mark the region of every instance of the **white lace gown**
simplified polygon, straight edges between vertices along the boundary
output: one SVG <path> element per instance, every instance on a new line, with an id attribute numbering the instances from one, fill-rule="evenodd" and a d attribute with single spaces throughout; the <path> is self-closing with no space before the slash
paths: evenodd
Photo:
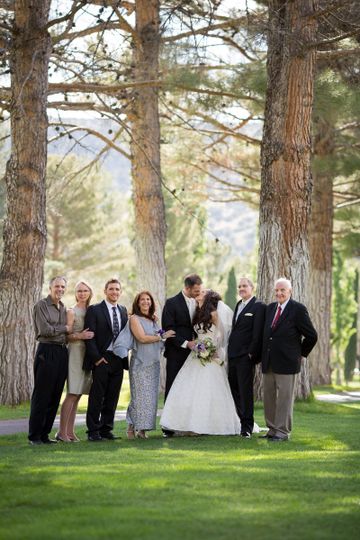
<path id="1" fill-rule="evenodd" d="M 240 421 L 236 411 L 229 384 L 225 364 L 221 366 L 218 361 L 212 361 L 204 366 L 192 351 L 175 379 L 167 397 L 161 417 L 160 423 L 163 428 L 174 431 L 189 432 L 212 435 L 239 435 L 241 430 Z M 227 339 L 224 340 L 224 332 L 213 325 L 207 332 L 196 329 L 200 337 L 210 336 L 217 347 L 217 354 L 220 361 L 225 361 Z"/>

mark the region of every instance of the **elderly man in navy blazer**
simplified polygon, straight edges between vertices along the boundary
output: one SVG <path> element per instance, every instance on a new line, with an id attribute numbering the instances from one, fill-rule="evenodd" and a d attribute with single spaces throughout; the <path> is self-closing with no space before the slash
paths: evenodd
<path id="1" fill-rule="evenodd" d="M 302 359 L 307 357 L 317 342 L 317 333 L 311 321 L 306 307 L 302 304 L 293 300 L 291 296 L 292 289 L 291 282 L 285 278 L 279 278 L 275 283 L 275 296 L 277 301 L 267 306 L 263 339 L 262 362 L 264 401 L 264 408 L 265 420 L 269 431 L 263 437 L 272 442 L 287 441 L 291 434 L 294 396 L 296 380 L 296 374 L 300 372 Z"/>
<path id="2" fill-rule="evenodd" d="M 231 333 L 230 333 L 228 346 L 229 382 L 232 394 L 241 424 L 241 437 L 250 438 L 254 427 L 254 406 L 253 387 L 255 364 L 261 361 L 261 347 L 266 305 L 254 297 L 254 286 L 251 280 L 244 277 L 239 280 L 238 290 L 241 299 L 235 308 Z"/>

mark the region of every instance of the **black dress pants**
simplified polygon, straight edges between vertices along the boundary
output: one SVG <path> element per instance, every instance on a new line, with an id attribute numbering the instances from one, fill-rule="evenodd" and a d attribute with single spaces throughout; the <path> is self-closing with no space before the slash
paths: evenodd
<path id="1" fill-rule="evenodd" d="M 108 364 L 102 363 L 92 369 L 93 381 L 90 391 L 86 418 L 88 434 L 91 435 L 95 433 L 103 434 L 111 432 L 114 426 L 114 418 L 123 379 L 123 360 L 110 351 L 106 351 L 103 356 L 107 360 Z"/>
<path id="2" fill-rule="evenodd" d="M 68 351 L 65 345 L 60 345 L 43 343 L 39 343 L 36 353 L 34 365 L 34 387 L 31 402 L 29 425 L 29 440 L 47 440 L 53 425 L 59 405 L 68 371 Z"/>
<path id="3" fill-rule="evenodd" d="M 239 357 L 229 359 L 229 370 L 228 377 L 231 390 L 237 412 L 241 422 L 241 433 L 252 433 L 254 424 L 254 400 L 253 385 L 255 369 L 254 364 L 247 354 Z"/>

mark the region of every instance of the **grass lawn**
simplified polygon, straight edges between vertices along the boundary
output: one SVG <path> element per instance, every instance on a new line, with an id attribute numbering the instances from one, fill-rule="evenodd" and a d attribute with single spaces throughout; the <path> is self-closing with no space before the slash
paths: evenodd
<path id="1" fill-rule="evenodd" d="M 7 406 L 0 406 L 0 420 L 7 420 L 29 418 L 30 404 L 31 403 L 27 402 L 15 407 Z M 360 381 L 358 377 L 355 381 L 346 386 L 338 386 L 334 385 L 328 386 L 318 386 L 313 389 L 315 395 L 323 394 L 340 393 L 344 391 L 360 391 Z M 120 397 L 118 405 L 118 409 L 126 409 L 130 399 L 130 389 L 129 385 L 128 372 L 125 371 Z M 85 413 L 87 408 L 87 396 L 82 396 L 78 408 L 78 412 Z M 163 397 L 160 396 L 158 405 L 160 409 L 163 404 Z M 65 398 L 66 393 L 64 392 L 62 400 Z"/>
<path id="2" fill-rule="evenodd" d="M 9 420 L 27 418 L 29 417 L 30 407 L 30 402 L 26 402 L 18 406 L 13 407 L 11 406 L 0 406 L 0 420 Z M 118 405 L 118 409 L 125 409 L 130 401 L 130 389 L 129 385 L 128 372 L 124 372 L 124 378 L 123 382 L 119 401 Z M 87 408 L 87 404 L 88 396 L 82 396 L 79 403 L 78 412 L 81 413 L 85 413 Z M 62 402 L 66 395 L 66 392 L 64 392 L 62 398 Z"/>
<path id="3" fill-rule="evenodd" d="M 152 433 L 148 441 L 123 439 L 111 442 L 69 444 L 35 447 L 28 447 L 25 434 L 0 437 L 0 481 L 2 487 L 0 501 L 0 536 L 2 540 L 53 539 L 206 539 L 350 539 L 355 537 L 360 525 L 360 502 L 359 479 L 360 463 L 359 408 L 316 402 L 296 404 L 294 438 L 287 443 L 272 444 L 260 439 L 243 440 L 238 437 L 197 437 L 162 439 L 160 431 Z M 263 426 L 262 411 L 259 407 L 256 420 Z M 84 429 L 77 432 L 84 437 Z"/>

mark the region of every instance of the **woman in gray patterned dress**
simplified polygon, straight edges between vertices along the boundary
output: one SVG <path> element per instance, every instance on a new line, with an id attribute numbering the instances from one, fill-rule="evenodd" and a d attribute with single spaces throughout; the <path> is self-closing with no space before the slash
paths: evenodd
<path id="1" fill-rule="evenodd" d="M 79 440 L 74 431 L 74 427 L 78 403 L 82 394 L 89 394 L 92 378 L 91 372 L 87 372 L 82 369 L 85 351 L 85 345 L 84 341 L 92 338 L 95 334 L 88 329 L 84 329 L 84 321 L 86 310 L 90 303 L 93 293 L 92 289 L 89 284 L 84 281 L 79 281 L 75 287 L 75 293 L 76 305 L 67 311 L 67 324 L 72 328 L 71 332 L 68 336 L 69 363 L 67 383 L 67 394 L 61 408 L 59 430 L 55 436 L 57 440 L 67 442 L 78 442 Z"/>
<path id="2" fill-rule="evenodd" d="M 131 398 L 126 417 L 128 425 L 127 436 L 132 439 L 136 436 L 140 438 L 147 438 L 146 431 L 155 429 L 160 371 L 160 355 L 163 343 L 167 338 L 175 335 L 173 329 L 162 334 L 155 313 L 155 303 L 150 291 L 141 291 L 135 298 L 132 309 L 132 315 L 130 319 L 130 328 L 134 338 L 134 347 L 131 359 L 129 371 Z"/>

